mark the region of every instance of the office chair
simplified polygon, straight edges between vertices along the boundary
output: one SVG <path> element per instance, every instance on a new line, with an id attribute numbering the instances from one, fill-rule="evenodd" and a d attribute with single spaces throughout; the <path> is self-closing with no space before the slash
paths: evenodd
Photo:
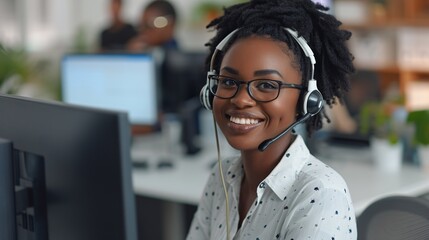
<path id="1" fill-rule="evenodd" d="M 357 219 L 358 239 L 361 240 L 429 240 L 429 201 L 426 199 L 418 197 L 400 196 L 391 196 L 376 201 L 367 207 Z"/>

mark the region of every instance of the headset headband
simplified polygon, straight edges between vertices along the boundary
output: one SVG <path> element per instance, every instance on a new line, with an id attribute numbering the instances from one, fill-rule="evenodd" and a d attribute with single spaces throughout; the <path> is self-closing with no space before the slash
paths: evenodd
<path id="1" fill-rule="evenodd" d="M 314 67 L 316 63 L 316 58 L 315 60 L 314 54 L 312 50 L 307 43 L 307 42 L 302 36 L 298 36 L 298 32 L 289 28 L 284 28 L 286 31 L 290 33 L 292 37 L 296 40 L 305 54 L 310 60 L 312 66 L 311 79 L 314 79 Z M 226 44 L 239 29 L 239 28 L 234 30 L 230 33 L 217 45 L 213 54 L 211 58 L 210 67 L 210 73 L 215 74 L 214 67 L 214 61 L 218 51 L 223 51 Z"/>

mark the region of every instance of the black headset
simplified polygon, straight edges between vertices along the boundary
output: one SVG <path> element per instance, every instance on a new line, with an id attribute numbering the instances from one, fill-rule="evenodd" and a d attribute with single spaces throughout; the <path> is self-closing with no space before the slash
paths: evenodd
<path id="1" fill-rule="evenodd" d="M 298 43 L 305 54 L 310 60 L 311 64 L 311 78 L 308 83 L 307 92 L 304 97 L 303 102 L 303 114 L 306 115 L 313 116 L 320 112 L 323 106 L 323 97 L 317 87 L 317 82 L 314 78 L 314 70 L 316 61 L 313 52 L 309 46 L 306 41 L 302 36 L 298 36 L 297 32 L 293 30 L 288 28 L 284 28 Z M 235 30 L 228 34 L 216 47 L 211 59 L 210 65 L 210 69 L 207 74 L 207 82 L 205 86 L 201 89 L 200 96 L 200 100 L 202 104 L 206 109 L 211 110 L 214 96 L 209 89 L 209 80 L 211 76 L 216 75 L 216 70 L 214 70 L 214 66 L 215 58 L 218 52 L 223 50 L 226 45 L 230 39 L 239 29 L 235 29 Z"/>

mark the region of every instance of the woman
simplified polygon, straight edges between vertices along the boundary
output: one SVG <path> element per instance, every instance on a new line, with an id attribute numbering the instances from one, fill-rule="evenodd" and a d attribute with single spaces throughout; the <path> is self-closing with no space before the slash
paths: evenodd
<path id="1" fill-rule="evenodd" d="M 334 17 L 323 12 L 327 9 L 308 0 L 259 0 L 235 5 L 226 9 L 224 16 L 214 20 L 207 26 L 216 28 L 217 33 L 208 44 L 212 53 L 207 62 L 210 69 L 206 86 L 202 89 L 202 102 L 208 108 L 212 108 L 214 118 L 230 145 L 241 152 L 240 157 L 219 161 L 219 169 L 214 168 L 207 184 L 186 239 L 356 239 L 356 224 L 354 211 L 347 186 L 340 175 L 310 154 L 302 138 L 290 130 L 298 123 L 305 122 L 308 134 L 320 129 L 324 115 L 322 102 L 332 106 L 334 99 L 341 99 L 348 86 L 347 76 L 354 71 L 351 55 L 345 45 L 351 34 L 337 27 L 341 24 Z"/>

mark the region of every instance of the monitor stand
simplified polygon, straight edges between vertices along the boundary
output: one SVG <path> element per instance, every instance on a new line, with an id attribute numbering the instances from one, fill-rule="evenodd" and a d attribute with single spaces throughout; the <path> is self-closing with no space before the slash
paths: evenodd
<path id="1" fill-rule="evenodd" d="M 5 227 L 10 237 L 5 238 L 0 235 L 0 239 L 11 239 L 15 240 L 28 239 L 37 240 L 48 239 L 46 195 L 44 158 L 38 155 L 18 150 L 13 148 L 13 143 L 7 140 L 0 139 L 0 157 L 2 166 L 0 168 L 4 171 L 0 173 L 1 178 L 0 197 L 4 194 L 7 198 L 6 209 L 0 208 L 0 226 Z"/>

